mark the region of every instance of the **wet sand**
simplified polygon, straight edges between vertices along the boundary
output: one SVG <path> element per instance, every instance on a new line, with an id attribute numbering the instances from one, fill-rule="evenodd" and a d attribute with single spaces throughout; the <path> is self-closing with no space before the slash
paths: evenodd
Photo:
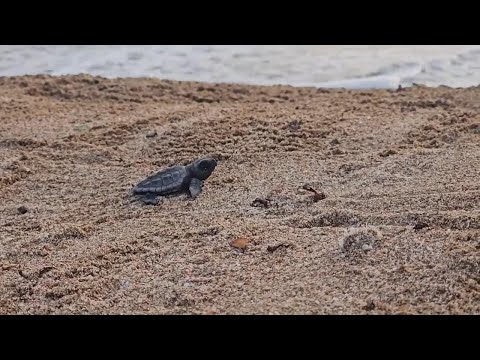
<path id="1" fill-rule="evenodd" d="M 0 78 L 0 314 L 480 314 L 480 88 L 463 89 L 414 87 L 400 90 L 328 90 L 282 86 L 250 86 L 163 81 L 151 79 L 106 79 L 81 75 L 64 77 L 33 76 Z M 213 175 L 205 182 L 202 194 L 193 202 L 185 195 L 170 197 L 157 206 L 143 206 L 128 195 L 132 186 L 163 167 L 185 163 L 209 154 L 220 161 Z"/>

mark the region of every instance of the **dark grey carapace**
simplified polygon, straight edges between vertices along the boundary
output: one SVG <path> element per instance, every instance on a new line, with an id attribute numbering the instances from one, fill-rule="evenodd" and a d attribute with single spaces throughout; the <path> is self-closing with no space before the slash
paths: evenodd
<path id="1" fill-rule="evenodd" d="M 161 201 L 159 197 L 179 193 L 188 192 L 193 200 L 201 193 L 203 182 L 211 176 L 217 165 L 217 161 L 212 158 L 201 158 L 185 166 L 179 165 L 164 169 L 148 177 L 136 185 L 132 190 L 133 194 L 139 196 L 144 203 L 154 205 Z"/>

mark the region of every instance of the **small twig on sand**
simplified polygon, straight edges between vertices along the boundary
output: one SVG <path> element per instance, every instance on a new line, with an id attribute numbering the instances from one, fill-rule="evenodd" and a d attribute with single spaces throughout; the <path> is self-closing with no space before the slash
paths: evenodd
<path id="1" fill-rule="evenodd" d="M 319 192 L 313 188 L 310 184 L 305 184 L 301 187 L 304 189 L 313 193 L 314 193 L 313 198 L 313 202 L 317 202 L 326 198 L 326 196 L 323 192 Z"/>

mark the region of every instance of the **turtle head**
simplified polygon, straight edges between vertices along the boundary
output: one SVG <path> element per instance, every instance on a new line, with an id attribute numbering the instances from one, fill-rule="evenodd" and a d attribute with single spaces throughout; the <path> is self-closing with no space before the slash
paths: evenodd
<path id="1" fill-rule="evenodd" d="M 207 179 L 213 172 L 216 168 L 217 162 L 215 159 L 211 158 L 202 158 L 204 159 L 199 159 L 194 162 L 191 166 L 192 175 L 196 178 L 203 180 Z"/>

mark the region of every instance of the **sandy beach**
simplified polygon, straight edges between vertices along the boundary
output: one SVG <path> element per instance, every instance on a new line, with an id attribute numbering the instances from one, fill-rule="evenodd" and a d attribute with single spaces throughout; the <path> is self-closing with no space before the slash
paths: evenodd
<path id="1" fill-rule="evenodd" d="M 0 78 L 0 314 L 480 314 L 480 88 L 414 87 L 395 90 L 331 90 L 282 86 L 259 86 L 167 81 L 143 78 L 109 79 L 84 75 L 56 77 L 42 75 Z M 146 206 L 133 200 L 129 192 L 133 185 L 162 168 L 187 162 L 209 155 L 219 160 L 214 173 L 205 183 L 202 194 L 192 202 L 186 195 L 169 197 L 157 206 Z"/>

